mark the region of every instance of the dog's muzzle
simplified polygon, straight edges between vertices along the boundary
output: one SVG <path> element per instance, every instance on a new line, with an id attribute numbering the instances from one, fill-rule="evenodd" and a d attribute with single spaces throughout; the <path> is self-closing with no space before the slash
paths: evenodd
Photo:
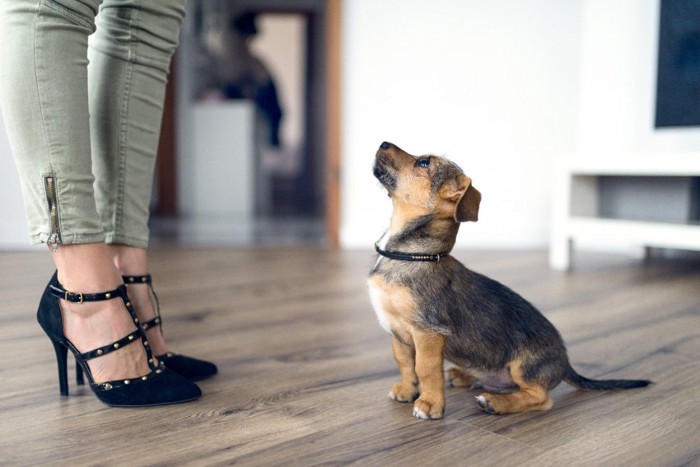
<path id="1" fill-rule="evenodd" d="M 377 154 L 373 170 L 374 175 L 387 190 L 392 191 L 396 186 L 397 181 L 393 173 L 395 169 L 392 166 L 390 159 L 380 151 Z"/>

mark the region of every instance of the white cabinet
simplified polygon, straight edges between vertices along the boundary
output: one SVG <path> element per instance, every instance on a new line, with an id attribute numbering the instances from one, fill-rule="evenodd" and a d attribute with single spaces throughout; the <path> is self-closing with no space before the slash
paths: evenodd
<path id="1" fill-rule="evenodd" d="M 556 181 L 553 188 L 553 204 L 550 249 L 550 265 L 553 269 L 564 270 L 571 268 L 571 253 L 576 241 L 590 240 L 602 245 L 608 242 L 612 244 L 626 243 L 633 246 L 700 250 L 699 188 L 700 174 L 700 153 L 668 153 L 660 154 L 599 155 L 592 157 L 580 154 L 571 157 L 556 170 Z M 611 180 L 636 182 L 636 194 L 631 194 L 643 205 L 634 207 L 635 216 L 614 218 L 606 206 L 611 200 L 602 197 Z M 645 220 L 638 214 L 648 207 L 648 216 Z M 677 218 L 671 221 L 668 217 L 672 211 Z"/>
<path id="2" fill-rule="evenodd" d="M 248 218 L 254 214 L 254 199 L 255 150 L 254 141 L 255 115 L 254 104 L 248 101 L 239 100 L 235 101 L 207 102 L 194 104 L 191 117 L 192 127 L 189 133 L 193 139 L 190 167 L 191 198 L 187 204 L 191 210 L 185 214 L 195 216 L 230 216 Z"/>

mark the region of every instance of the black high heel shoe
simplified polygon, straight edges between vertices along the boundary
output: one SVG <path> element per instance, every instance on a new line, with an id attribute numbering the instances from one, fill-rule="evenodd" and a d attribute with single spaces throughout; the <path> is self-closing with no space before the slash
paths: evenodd
<path id="1" fill-rule="evenodd" d="M 166 367 L 172 370 L 191 381 L 197 381 L 205 379 L 217 374 L 218 370 L 215 364 L 202 360 L 170 352 L 155 357 L 159 360 L 164 363 Z M 158 298 L 154 290 L 152 283 L 152 278 L 151 274 L 133 276 L 127 275 L 121 277 L 127 285 L 147 284 L 154 300 L 156 312 L 156 317 L 142 324 L 143 329 L 146 330 L 156 326 L 160 327 L 161 334 L 163 331 Z"/>
<path id="2" fill-rule="evenodd" d="M 87 375 L 90 387 L 100 401 L 110 406 L 123 407 L 135 407 L 165 405 L 191 401 L 201 397 L 201 390 L 194 384 L 160 364 L 155 364 L 147 340 L 145 332 L 139 323 L 126 292 L 126 287 L 122 284 L 116 289 L 102 293 L 84 294 L 66 291 L 58 281 L 55 273 L 46 288 L 40 302 L 37 317 L 39 323 L 53 344 L 57 358 L 60 394 L 64 396 L 68 396 L 67 359 L 67 351 L 71 351 L 75 358 L 78 385 L 84 383 L 83 372 Z M 59 299 L 75 303 L 102 301 L 121 298 L 136 327 L 132 333 L 115 342 L 87 352 L 80 352 L 64 335 Z M 138 341 L 144 346 L 150 370 L 148 374 L 135 378 L 95 383 L 87 362 Z"/>

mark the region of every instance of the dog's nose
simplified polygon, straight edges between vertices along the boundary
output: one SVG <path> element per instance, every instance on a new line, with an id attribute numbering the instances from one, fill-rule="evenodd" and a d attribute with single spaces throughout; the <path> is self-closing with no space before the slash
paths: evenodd
<path id="1" fill-rule="evenodd" d="M 394 146 L 393 144 L 385 141 L 381 143 L 380 148 L 386 150 Z"/>

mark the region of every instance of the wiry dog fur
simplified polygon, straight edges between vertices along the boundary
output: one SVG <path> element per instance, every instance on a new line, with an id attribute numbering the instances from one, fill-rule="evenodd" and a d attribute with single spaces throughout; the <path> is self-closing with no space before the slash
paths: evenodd
<path id="1" fill-rule="evenodd" d="M 650 381 L 636 380 L 592 381 L 577 374 L 570 365 L 562 338 L 552 324 L 531 304 L 506 286 L 468 269 L 449 254 L 438 261 L 407 261 L 392 259 L 380 255 L 371 270 L 368 282 L 371 301 L 381 325 L 392 334 L 393 353 L 401 374 L 401 382 L 395 385 L 388 396 L 400 402 L 415 401 L 413 414 L 420 419 L 442 418 L 445 404 L 443 359 L 447 359 L 457 366 L 447 372 L 453 386 L 468 386 L 485 390 L 476 399 L 480 407 L 490 413 L 498 414 L 550 409 L 553 404 L 548 392 L 563 380 L 581 389 L 620 389 L 646 386 Z M 384 142 L 376 154 L 374 174 L 387 190 L 394 206 L 390 226 L 378 244 L 383 251 L 419 254 L 447 253 L 453 248 L 461 221 L 477 221 L 481 195 L 458 166 L 443 158 L 435 156 L 412 156 L 391 143 Z"/>

